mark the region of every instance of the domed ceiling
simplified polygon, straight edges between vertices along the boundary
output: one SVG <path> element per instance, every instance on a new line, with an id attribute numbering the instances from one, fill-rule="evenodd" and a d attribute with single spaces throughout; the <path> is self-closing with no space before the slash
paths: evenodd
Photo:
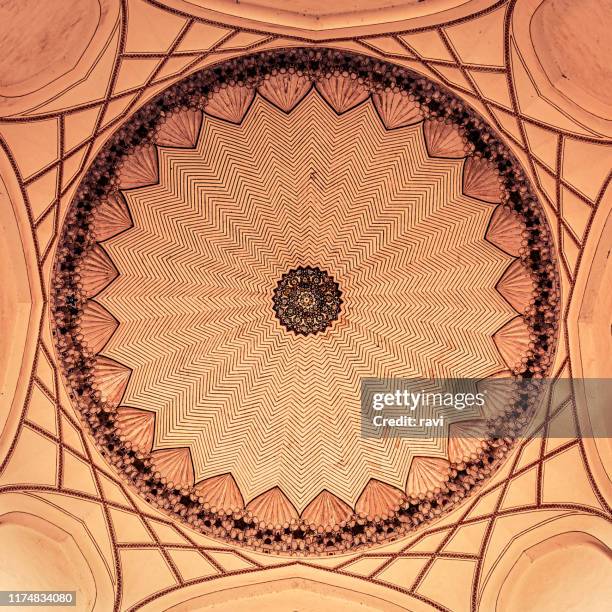
<path id="1" fill-rule="evenodd" d="M 265 13 L 239 5 L 210 19 L 193 4 L 134 1 L 127 7 L 110 2 L 92 23 L 90 69 L 70 59 L 52 72 L 75 77 L 69 92 L 62 81 L 21 85 L 0 121 L 7 277 L 13 278 L 3 321 L 15 350 L 0 363 L 7 375 L 2 390 L 13 401 L 0 422 L 0 505 L 12 534 L 23 530 L 14 513 L 44 517 L 31 527 L 42 534 L 69 531 L 92 571 L 82 596 L 109 609 L 168 609 L 219 590 L 290 578 L 326 584 L 341 601 L 344 591 L 364 593 L 373 609 L 474 610 L 491 599 L 490 585 L 503 585 L 515 559 L 542 540 L 522 540 L 527 528 L 546 524 L 551 539 L 573 527 L 603 539 L 599 523 L 610 523 L 604 444 L 580 435 L 587 409 L 566 380 L 570 375 L 603 375 L 582 352 L 587 342 L 601 347 L 608 327 L 584 300 L 605 277 L 605 212 L 609 202 L 610 144 L 589 119 L 548 103 L 530 78 L 538 73 L 513 31 L 525 32 L 522 3 L 424 3 L 422 18 L 434 15 L 439 24 L 324 41 L 280 33 L 281 19 L 253 28 Z M 369 378 L 527 378 L 544 376 L 558 380 L 540 428 L 553 433 L 550 440 L 496 437 L 490 425 L 525 419 L 514 403 L 446 412 L 444 430 L 433 437 L 368 438 L 361 433 L 360 381 Z M 319 9 L 312 4 L 295 12 L 312 19 Z"/>
<path id="2" fill-rule="evenodd" d="M 368 378 L 527 376 L 546 373 L 555 337 L 558 289 L 548 228 L 521 168 L 482 120 L 454 96 L 418 75 L 361 56 L 316 50 L 256 55 L 195 74 L 148 103 L 101 151 L 77 192 L 58 251 L 53 304 L 56 344 L 74 398 L 98 443 L 145 496 L 205 532 L 275 551 L 334 552 L 360 545 L 381 531 L 390 539 L 454 506 L 459 496 L 493 473 L 509 444 L 487 437 L 487 420 L 499 416 L 476 409 L 448 410 L 442 430 L 434 436 L 373 439 L 363 436 L 360 412 L 361 381 Z M 371 525 L 363 536 L 355 532 L 360 519 Z"/>

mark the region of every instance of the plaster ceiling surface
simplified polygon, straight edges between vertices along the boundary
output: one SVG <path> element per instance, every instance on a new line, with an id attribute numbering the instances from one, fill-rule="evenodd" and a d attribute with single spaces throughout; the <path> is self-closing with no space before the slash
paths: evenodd
<path id="1" fill-rule="evenodd" d="M 3 5 L 3 30 L 1 35 L 2 45 L 8 52 L 3 57 L 0 95 L 6 96 L 22 94 L 34 82 L 52 79 L 57 76 L 54 71 L 61 70 L 64 63 L 75 62 L 88 46 L 100 19 L 98 4 L 95 0 L 91 2 L 76 2 L 71 5 L 65 3 L 54 16 L 59 30 L 49 33 L 50 14 L 38 17 L 34 22 L 37 26 L 36 30 L 30 32 L 30 40 L 26 42 L 22 40 L 24 30 L 32 23 L 36 8 L 35 3 L 22 2 L 19 8 L 16 2 Z M 34 52 L 39 57 L 44 56 L 46 63 L 28 63 L 26 54 Z M 59 34 L 62 28 L 66 28 L 67 37 L 60 41 Z M 13 70 L 16 64 L 20 64 L 24 69 L 17 71 Z"/>
<path id="2" fill-rule="evenodd" d="M 612 53 L 611 43 L 600 28 L 606 24 L 605 11 L 612 10 L 612 3 L 595 3 L 582 7 L 590 10 L 595 18 L 598 10 L 604 11 L 602 18 L 589 20 L 588 25 L 591 29 L 583 39 L 583 44 L 592 46 L 578 47 L 569 54 L 567 50 L 572 47 L 572 24 L 580 16 L 571 12 L 577 7 L 568 4 L 549 2 L 541 5 L 535 13 L 531 24 L 532 34 L 535 40 L 536 52 L 545 71 L 556 86 L 570 99 L 578 100 L 583 96 L 587 97 L 586 107 L 609 121 L 612 117 L 612 108 L 610 104 L 610 93 L 609 72 L 603 59 Z M 581 59 L 586 56 L 593 58 L 593 75 L 586 76 L 580 68 Z M 562 48 L 566 49 L 566 54 L 559 53 Z M 557 35 L 565 43 L 561 45 Z"/>
<path id="3" fill-rule="evenodd" d="M 330 507 L 354 509 L 370 480 L 406 494 L 414 455 L 459 466 L 465 457 L 449 457 L 448 440 L 417 448 L 407 442 L 378 446 L 351 433 L 357 409 L 343 375 L 429 375 L 432 370 L 482 378 L 521 364 L 529 341 L 502 352 L 495 332 L 527 313 L 531 289 L 522 284 L 522 304 L 500 291 L 500 281 L 519 257 L 491 241 L 491 221 L 504 210 L 500 193 L 483 197 L 468 190 L 472 150 L 436 156 L 430 114 L 391 130 L 379 91 L 340 108 L 345 76 L 336 74 L 336 90 L 318 82 L 308 85 L 293 105 L 283 110 L 272 92 L 235 84 L 214 92 L 205 108 L 178 110 L 150 145 L 133 147 L 121 167 L 115 193 L 94 223 L 107 280 L 87 300 L 99 305 L 95 356 L 126 369 L 114 380 L 126 423 L 138 421 L 139 440 L 154 454 L 181 449 L 182 486 L 201 484 L 231 472 L 233 481 L 220 487 L 246 504 L 277 487 L 298 516 L 323 489 L 333 496 Z M 72 87 L 20 89 L 20 105 L 0 103 L 2 227 L 19 276 L 12 299 L 22 305 L 17 316 L 2 300 L 3 332 L 19 350 L 3 383 L 0 449 L 0 531 L 57 541 L 70 534 L 60 560 L 89 610 L 215 609 L 249 595 L 280 609 L 298 593 L 350 609 L 358 592 L 369 609 L 492 610 L 501 605 L 525 607 L 534 575 L 520 560 L 528 554 L 558 578 L 575 551 L 604 574 L 610 559 L 610 447 L 589 437 L 589 406 L 565 379 L 593 370 L 594 351 L 609 354 L 609 316 L 591 305 L 609 290 L 605 228 L 612 201 L 609 189 L 612 145 L 600 123 L 559 100 L 551 102 L 522 40 L 529 26 L 520 2 L 501 1 L 432 26 L 328 40 L 323 46 L 400 66 L 443 86 L 478 112 L 526 171 L 551 236 L 560 286 L 557 344 L 548 372 L 558 380 L 541 427 L 552 435 L 517 441 L 494 473 L 452 509 L 390 539 L 335 555 L 283 556 L 206 533 L 180 518 L 180 510 L 141 497 L 119 462 L 110 465 L 98 437 L 91 435 L 67 380 L 53 307 L 62 240 L 83 180 L 93 176 L 111 135 L 126 126 L 161 92 L 196 71 L 261 51 L 322 45 L 278 26 L 247 29 L 164 3 L 128 0 L 109 4 L 119 12 L 118 28 L 108 28 L 77 75 L 75 57 L 56 57 L 53 74 L 74 75 Z M 343 295 L 339 315 L 324 332 L 302 337 L 288 332 L 274 315 L 272 295 L 282 275 L 304 264 L 330 273 Z M 333 387 L 349 406 L 309 424 L 302 406 L 318 396 L 334 407 Z M 368 263 L 358 245 L 373 243 L 377 225 L 398 226 L 400 248 L 390 240 L 378 242 Z M 264 417 L 277 415 L 299 423 L 292 438 L 284 421 L 276 432 L 266 431 Z M 423 217 L 406 220 L 395 201 L 413 201 Z M 264 399 L 272 388 L 287 395 L 282 411 Z M 431 309 L 427 291 L 440 276 L 438 309 Z M 378 484 L 366 496 L 374 505 L 389 496 Z M 154 464 L 156 471 L 177 470 L 175 460 Z M 74 569 L 75 546 L 89 569 Z M 581 585 L 563 580 L 570 601 Z M 416 351 L 415 337 L 430 346 L 430 354 Z M 428 514 L 424 494 L 415 502 Z"/>
<path id="4" fill-rule="evenodd" d="M 54 95 L 73 87 L 84 78 L 107 44 L 110 32 L 118 26 L 118 6 L 110 0 L 84 0 L 67 3 L 51 2 L 42 5 L 37 2 L 8 0 L 0 5 L 0 43 L 4 51 L 0 66 L 0 101 L 5 110 L 15 112 L 21 110 L 25 100 L 26 107 L 36 99 L 47 100 Z"/>
<path id="5" fill-rule="evenodd" d="M 341 0 L 332 4 L 317 0 L 311 2 L 304 0 L 289 3 L 278 0 L 256 0 L 252 2 L 235 2 L 231 0 L 215 0 L 208 2 L 201 0 L 188 0 L 183 4 L 202 8 L 209 12 L 213 18 L 235 18 L 258 22 L 265 26 L 282 26 L 302 28 L 317 31 L 358 26 L 373 26 L 405 19 L 432 15 L 469 4 L 473 0 Z"/>

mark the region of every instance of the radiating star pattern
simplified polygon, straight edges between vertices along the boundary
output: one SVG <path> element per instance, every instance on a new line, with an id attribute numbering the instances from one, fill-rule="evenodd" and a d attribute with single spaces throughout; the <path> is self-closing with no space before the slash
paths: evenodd
<path id="1" fill-rule="evenodd" d="M 103 245 L 120 274 L 97 299 L 121 322 L 103 354 L 133 370 L 122 403 L 156 413 L 155 449 L 189 447 L 197 481 L 230 471 L 247 501 L 277 485 L 300 512 L 324 488 L 353 506 L 369 479 L 376 478 L 403 491 L 413 456 L 447 457 L 446 439 L 365 440 L 360 437 L 359 384 L 363 377 L 459 376 L 481 378 L 506 368 L 491 336 L 517 314 L 494 288 L 513 259 L 484 238 L 495 204 L 463 195 L 464 158 L 440 159 L 429 156 L 421 122 L 388 131 L 370 99 L 339 115 L 315 89 L 287 114 L 258 94 L 238 123 L 206 114 L 195 148 L 158 147 L 159 183 L 124 190 L 134 226 Z M 292 337 L 278 325 L 270 306 L 271 292 L 284 272 L 301 264 L 323 268 L 342 284 L 344 308 L 334 327 L 317 337 Z M 448 413 L 445 425 L 480 415 Z"/>

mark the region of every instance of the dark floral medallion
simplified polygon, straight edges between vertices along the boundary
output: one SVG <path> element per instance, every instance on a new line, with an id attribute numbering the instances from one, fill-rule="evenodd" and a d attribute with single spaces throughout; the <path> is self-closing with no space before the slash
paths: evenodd
<path id="1" fill-rule="evenodd" d="M 310 335 L 322 332 L 329 327 L 338 318 L 342 301 L 338 283 L 326 272 L 316 267 L 301 266 L 283 275 L 274 291 L 273 300 L 275 313 L 279 321 L 287 330 L 299 335 Z"/>

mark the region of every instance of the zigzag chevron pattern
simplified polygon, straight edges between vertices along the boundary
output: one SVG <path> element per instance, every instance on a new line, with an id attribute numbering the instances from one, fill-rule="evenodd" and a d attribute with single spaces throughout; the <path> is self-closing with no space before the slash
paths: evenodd
<path id="1" fill-rule="evenodd" d="M 470 198 L 463 193 L 464 160 L 431 158 L 420 123 L 387 130 L 383 113 L 353 92 L 350 84 L 326 92 L 333 109 L 318 91 L 296 81 L 282 81 L 281 94 L 269 80 L 256 98 L 228 87 L 208 103 L 195 148 L 158 148 L 159 184 L 124 191 L 135 225 L 104 243 L 121 275 L 97 298 L 121 323 L 103 353 L 133 370 L 122 403 L 155 412 L 156 450 L 187 447 L 193 461 L 193 478 L 213 503 L 233 505 L 242 499 L 274 522 L 304 511 L 315 514 L 333 498 L 313 502 L 323 490 L 353 508 L 367 485 L 377 480 L 396 491 L 420 491 L 425 484 L 440 481 L 440 465 L 447 465 L 448 439 L 361 439 L 359 392 L 362 377 L 461 376 L 483 378 L 508 367 L 490 338 L 517 314 L 494 288 L 513 258 L 484 239 L 494 208 L 481 200 L 491 182 L 481 171 L 468 185 L 484 185 Z M 282 274 L 299 265 L 317 266 L 333 275 L 344 295 L 340 318 L 324 334 L 300 338 L 289 335 L 273 316 L 272 292 Z M 237 490 L 216 491 L 216 477 L 230 473 Z M 480 412 L 464 413 L 461 418 L 482 418 Z M 437 459 L 429 465 L 414 455 Z M 458 416 L 446 414 L 447 427 Z"/>
<path id="2" fill-rule="evenodd" d="M 384 571 L 382 578 L 389 581 L 396 590 L 406 593 L 420 592 L 419 597 L 438 608 L 447 607 L 453 608 L 456 604 L 457 600 L 453 589 L 443 589 L 439 592 L 432 594 L 430 599 L 424 595 L 426 586 L 422 584 L 423 578 L 440 572 L 447 576 L 456 576 L 456 583 L 462 583 L 465 588 L 466 609 L 469 608 L 469 593 L 473 592 L 474 602 L 483 588 L 490 575 L 487 571 L 476 571 L 472 577 L 473 571 L 467 571 L 467 580 L 464 568 L 469 562 L 462 558 L 444 558 L 445 551 L 452 550 L 467 553 L 474 553 L 473 549 L 464 544 L 465 548 L 451 548 L 458 539 L 464 542 L 473 542 L 473 529 L 479 525 L 485 525 L 487 534 L 476 555 L 479 561 L 473 563 L 474 567 L 494 567 L 503 551 L 503 546 L 507 541 L 511 542 L 512 533 L 506 529 L 498 529 L 500 522 L 499 517 L 495 511 L 487 512 L 485 517 L 479 516 L 483 514 L 482 504 L 478 504 L 478 495 L 474 500 L 469 502 L 473 509 L 469 519 L 476 516 L 478 520 L 483 519 L 485 523 L 476 523 L 471 520 L 463 522 L 460 518 L 466 515 L 462 512 L 453 514 L 454 518 L 444 523 L 444 527 L 448 526 L 455 535 L 448 545 L 448 537 L 440 538 L 440 527 L 435 525 L 428 529 L 424 530 L 419 538 L 409 538 L 404 544 L 378 551 L 379 555 L 377 559 L 370 555 L 358 556 L 355 564 L 347 565 L 346 557 L 339 558 L 337 566 L 332 565 L 329 560 L 323 561 L 330 570 L 339 573 L 346 581 L 351 575 L 353 580 L 358 573 L 356 568 L 365 566 L 371 569 L 363 571 L 364 579 L 379 578 L 380 572 Z M 575 194 L 579 193 L 575 189 L 571 172 L 577 166 L 567 163 L 560 163 L 561 174 L 557 176 L 539 160 L 536 154 L 541 157 L 540 152 L 535 145 L 531 151 L 532 135 L 532 130 L 536 130 L 542 125 L 541 121 L 518 107 L 517 101 L 513 101 L 512 115 L 506 115 L 512 121 L 508 125 L 516 130 L 517 124 L 528 133 L 529 141 L 509 133 L 502 125 L 501 129 L 504 136 L 513 143 L 527 162 L 539 173 L 544 172 L 546 179 L 561 184 L 561 191 L 556 194 L 542 196 L 554 207 L 554 215 L 551 211 L 551 217 L 555 223 L 572 223 L 569 207 L 561 205 L 561 193 L 565 196 L 567 187 L 573 188 Z M 78 503 L 82 513 L 77 509 L 75 516 L 80 520 L 88 522 L 88 526 L 96 543 L 105 551 L 107 562 L 109 568 L 117 567 L 117 576 L 121 567 L 129 568 L 131 563 L 127 563 L 123 553 L 132 554 L 132 550 L 119 550 L 117 533 L 119 524 L 107 534 L 107 530 L 103 522 L 100 532 L 104 536 L 96 536 L 94 518 L 98 513 L 102 521 L 103 512 L 110 501 L 116 503 L 117 494 L 113 498 L 104 487 L 99 490 L 98 499 L 90 498 L 90 502 L 84 503 L 77 497 L 77 493 L 69 491 L 64 488 L 62 495 L 58 495 L 55 489 L 49 488 L 49 493 L 42 494 L 46 496 L 52 493 L 55 498 L 54 502 L 67 511 L 74 512 L 74 506 L 70 505 L 73 499 Z M 514 486 L 521 486 L 521 481 L 530 474 L 528 467 L 537 468 L 537 490 L 546 492 L 548 486 L 552 487 L 554 491 L 558 491 L 560 484 L 564 484 L 563 477 L 568 473 L 553 466 L 561 456 L 556 449 L 538 457 L 536 452 L 532 459 L 527 458 L 525 462 L 515 469 L 506 470 L 508 475 L 496 483 L 494 491 L 502 491 L 502 496 L 511 491 Z M 584 503 L 587 497 L 575 485 L 574 476 L 579 476 L 589 483 L 586 487 L 589 495 L 595 494 L 601 499 L 600 492 L 592 474 L 582 440 L 579 438 L 570 443 L 575 445 L 569 448 L 570 452 L 581 450 L 576 453 L 577 459 L 571 466 L 577 470 L 572 475 L 572 485 L 563 487 L 563 494 L 555 496 L 555 503 L 549 505 L 547 510 L 543 510 L 538 513 L 545 522 L 540 524 L 545 527 L 550 513 L 555 512 L 560 514 L 568 512 L 567 504 Z M 135 103 L 128 104 L 109 88 L 105 96 L 104 91 L 106 84 L 106 79 L 95 78 L 96 87 L 89 88 L 84 96 L 82 88 L 75 88 L 67 94 L 68 98 L 60 110 L 54 111 L 54 120 L 61 116 L 66 119 L 68 125 L 66 142 L 69 143 L 69 131 L 71 118 L 76 118 L 77 123 L 81 121 L 79 112 L 64 114 L 66 110 L 73 111 L 80 111 L 91 98 L 87 97 L 87 93 L 95 93 L 100 96 L 100 101 L 104 95 L 104 104 L 119 104 L 124 110 L 119 118 L 121 121 L 135 109 Z M 441 49 L 440 56 L 428 54 L 426 49 L 414 52 L 416 57 L 423 66 L 435 72 L 439 78 L 458 91 L 464 91 L 462 85 L 456 87 L 446 79 L 445 73 L 441 72 L 444 68 L 445 59 L 448 52 L 445 46 L 440 44 L 440 37 L 435 27 L 399 37 L 409 42 L 415 49 L 414 41 L 420 42 L 420 37 L 427 37 L 431 40 L 437 41 Z M 163 544 L 159 542 L 155 546 L 148 537 L 144 542 L 129 544 L 129 549 L 135 549 L 145 567 L 158 563 L 164 565 L 163 556 L 167 554 L 167 549 L 163 548 Z M 508 83 L 519 84 L 508 63 L 503 69 L 487 66 L 462 65 L 460 61 L 476 61 L 486 64 L 493 55 L 476 59 L 468 58 L 461 59 L 457 57 L 452 69 L 457 75 L 460 68 L 466 74 L 474 74 L 473 67 L 503 71 L 503 76 L 507 79 Z M 176 551 L 181 554 L 190 555 L 197 559 L 199 555 L 209 555 L 213 558 L 218 554 L 215 547 L 208 548 L 208 545 L 197 544 L 190 538 L 190 530 L 176 523 L 172 523 L 168 520 L 167 525 L 181 533 L 184 540 L 191 543 L 192 548 L 188 551 Z M 109 122 L 115 121 L 115 113 L 107 113 L 99 127 L 97 123 L 87 132 L 83 131 L 83 138 L 88 137 L 80 147 L 90 146 L 89 137 L 95 143 L 94 148 L 102 145 L 108 133 Z M 119 515 L 126 513 L 135 520 L 143 520 L 145 525 L 150 529 L 160 525 L 155 520 L 151 520 L 151 515 L 143 516 L 139 505 L 128 503 L 119 491 L 123 484 L 116 478 L 116 490 L 119 496 L 122 511 Z M 509 508 L 504 508 L 504 523 L 512 522 L 520 525 L 521 516 L 532 511 L 532 504 L 536 503 L 535 485 L 532 499 L 526 498 L 523 502 Z M 424 553 L 424 560 L 428 559 L 424 570 L 417 575 L 420 569 L 413 569 L 412 560 L 405 558 L 420 544 L 423 538 L 428 542 L 428 536 L 436 542 L 428 552 Z M 207 577 L 203 580 L 214 580 L 224 575 L 228 568 L 241 564 L 246 565 L 245 559 L 250 559 L 239 550 L 226 554 L 232 562 L 222 567 L 218 566 L 216 571 L 208 569 L 201 575 Z M 39 121 L 35 119 L 23 124 L 30 141 L 44 142 L 49 138 L 46 121 Z M 501 50 L 504 38 L 503 33 L 510 34 L 509 29 L 513 27 L 515 22 L 511 17 L 511 12 L 515 4 L 510 2 L 508 6 L 503 6 L 496 14 L 501 16 L 502 21 L 506 15 L 506 26 L 499 33 L 499 38 L 491 48 L 494 55 L 496 50 Z M 561 131 L 555 128 L 549 131 L 555 144 L 551 155 L 553 160 L 557 137 L 564 153 L 563 161 L 567 160 L 567 151 L 573 142 L 572 135 L 567 129 L 562 127 Z M 149 594 L 154 601 L 153 606 L 158 605 L 157 597 L 167 592 L 156 582 L 150 585 L 150 589 L 145 593 L 140 590 L 142 573 L 138 568 L 134 573 L 133 584 L 138 587 L 139 598 Z M 121 603 L 127 606 L 126 602 L 131 597 L 132 585 L 129 575 L 124 572 L 122 581 L 117 581 L 117 585 L 122 584 L 121 588 L 117 588 L 115 604 L 117 609 L 121 607 Z M 230 46 L 239 39 L 239 46 L 245 44 L 251 45 L 253 40 L 258 34 L 233 30 L 228 26 L 228 30 L 214 29 L 218 37 L 227 34 L 234 37 L 230 41 Z M 48 200 L 57 202 L 56 206 L 58 218 L 62 218 L 66 208 L 61 199 L 61 183 L 55 180 L 50 180 L 51 189 Z M 74 443 L 69 436 L 62 441 L 60 431 L 60 438 L 54 440 L 53 453 L 57 452 L 58 458 L 63 453 L 72 453 L 78 455 L 78 444 L 73 448 Z M 130 10 L 127 18 L 128 35 L 150 27 L 148 20 L 142 21 L 137 12 Z M 31 423 L 26 418 L 20 432 L 19 443 L 23 445 L 30 435 L 40 439 L 37 444 L 48 443 L 48 435 L 44 440 L 41 433 L 33 431 Z M 577 175 L 581 176 L 583 171 L 587 174 L 589 187 L 597 191 L 601 185 L 602 180 L 596 176 L 596 164 L 592 167 L 583 165 L 578 167 L 580 171 Z M 164 67 L 159 76 L 164 74 L 164 78 L 168 78 L 165 71 L 172 62 L 182 61 L 183 58 L 172 57 L 173 48 L 160 47 L 161 57 L 159 65 Z M 92 473 L 99 477 L 114 479 L 117 477 L 112 470 L 101 462 L 93 461 L 91 467 Z M 58 146 L 58 158 L 50 165 L 41 171 L 47 172 L 47 176 L 65 167 L 64 171 L 66 176 L 68 163 L 65 157 L 60 154 L 60 147 Z M 218 51 L 209 50 L 209 44 L 201 47 L 206 57 L 213 62 L 221 60 L 225 57 L 227 45 L 220 45 Z M 475 35 L 482 27 L 480 19 L 489 19 L 490 13 L 486 12 L 481 16 L 477 15 L 465 20 L 462 26 L 471 26 Z M 183 580 L 200 575 L 189 563 L 183 572 L 183 566 L 175 578 L 177 587 Z M 49 412 L 53 419 L 68 416 L 68 406 L 62 406 L 63 397 L 56 397 L 54 402 L 57 412 Z M 156 92 L 160 85 L 154 80 L 147 83 L 140 89 L 135 99 L 137 101 L 142 93 L 145 98 Z M 200 32 L 208 33 L 211 29 L 209 25 L 196 19 L 188 33 L 187 39 L 195 32 L 200 36 Z M 607 183 L 604 182 L 599 196 L 593 198 L 593 202 L 589 203 L 581 196 L 584 201 L 578 202 L 585 206 L 589 205 L 589 215 L 594 215 Z M 256 44 L 279 45 L 286 44 L 286 40 L 278 39 L 270 43 L 270 36 L 266 33 L 260 32 Z M 506 252 L 516 256 L 520 245 L 520 226 L 517 231 L 513 233 L 509 232 L 506 236 L 516 244 L 516 253 L 502 246 Z M 26 491 L 31 491 L 32 495 L 41 496 L 41 484 L 21 485 Z M 568 276 L 569 280 L 564 287 L 569 295 L 574 294 L 574 299 L 580 297 L 580 292 L 571 292 L 573 270 Z M 116 50 L 115 66 L 118 70 L 121 65 L 129 63 L 122 58 L 120 50 Z M 591 512 L 593 516 L 601 511 L 590 508 L 586 505 L 581 505 L 581 510 L 574 510 L 575 513 L 586 512 Z M 395 37 L 378 38 L 390 48 L 396 43 Z M 490 113 L 497 110 L 490 101 L 483 98 L 484 108 Z M 28 415 L 31 419 L 36 402 L 34 393 L 28 409 Z M 69 479 L 71 472 L 70 464 L 64 464 L 64 479 Z M 362 41 L 342 41 L 339 45 L 345 46 L 362 44 Z M 17 452 L 13 455 L 12 464 L 19 464 L 22 456 Z M 529 447 L 525 441 L 522 445 L 524 457 L 529 457 Z M 464 93 L 473 94 L 478 93 L 473 83 Z M 62 122 L 57 120 L 57 140 L 59 143 Z M 427 57 L 436 57 L 443 62 L 429 64 Z M 61 471 L 58 471 L 56 482 L 61 485 L 62 479 Z M 501 90 L 496 87 L 490 96 L 497 96 Z M 587 239 L 586 234 L 580 245 L 581 252 Z M 465 50 L 471 54 L 473 50 L 472 45 L 468 45 Z M 559 256 L 563 257 L 563 245 L 559 245 Z M 571 365 L 571 359 L 568 351 L 567 361 L 564 365 Z M 602 149 L 605 154 L 609 154 L 609 140 L 606 148 Z M 485 499 L 485 504 L 497 494 L 494 493 Z M 595 237 L 592 231 L 588 236 L 588 240 L 592 241 Z M 182 69 L 187 73 L 191 70 L 191 64 Z M 34 391 L 38 389 L 36 380 L 32 380 Z M 597 137 L 584 144 L 590 147 Z M 26 155 L 24 159 L 30 164 L 31 155 Z M 39 350 L 45 349 L 42 339 L 39 345 Z M 254 555 L 250 563 L 255 564 L 258 558 Z M 575 417 L 577 402 L 572 402 Z M 169 13 L 171 9 L 164 7 L 168 12 L 168 18 L 175 17 Z M 14 146 L 14 154 L 19 154 L 19 148 Z M 41 256 L 41 263 L 45 262 L 45 252 Z M 162 13 L 162 3 L 154 3 L 159 7 Z M 28 171 L 22 171 L 22 176 L 28 176 Z M 495 211 L 500 213 L 504 210 L 500 207 Z M 99 112 L 97 107 L 94 111 L 94 117 Z M 23 122 L 23 118 L 19 117 L 15 121 Z M 78 429 L 80 424 L 73 422 L 74 426 Z M 286 563 L 294 563 L 293 559 L 288 559 Z M 44 130 L 43 135 L 39 135 L 38 130 Z M 82 461 L 87 461 L 87 457 L 81 456 Z M 36 235 L 34 225 L 31 234 Z M 533 108 L 542 108 L 537 103 Z M 94 483 L 90 483 L 90 487 L 96 488 Z M 417 562 L 416 567 L 421 568 L 421 564 Z M 175 551 L 169 551 L 171 555 L 175 555 Z M 538 186 L 542 188 L 535 175 Z M 91 512 L 92 507 L 98 512 Z M 363 42 L 371 42 L 373 38 Z M 46 269 L 41 266 L 41 272 Z M 114 523 L 109 522 L 109 527 Z M 144 61 L 143 66 L 148 64 Z M 225 558 L 224 552 L 221 556 Z"/>

